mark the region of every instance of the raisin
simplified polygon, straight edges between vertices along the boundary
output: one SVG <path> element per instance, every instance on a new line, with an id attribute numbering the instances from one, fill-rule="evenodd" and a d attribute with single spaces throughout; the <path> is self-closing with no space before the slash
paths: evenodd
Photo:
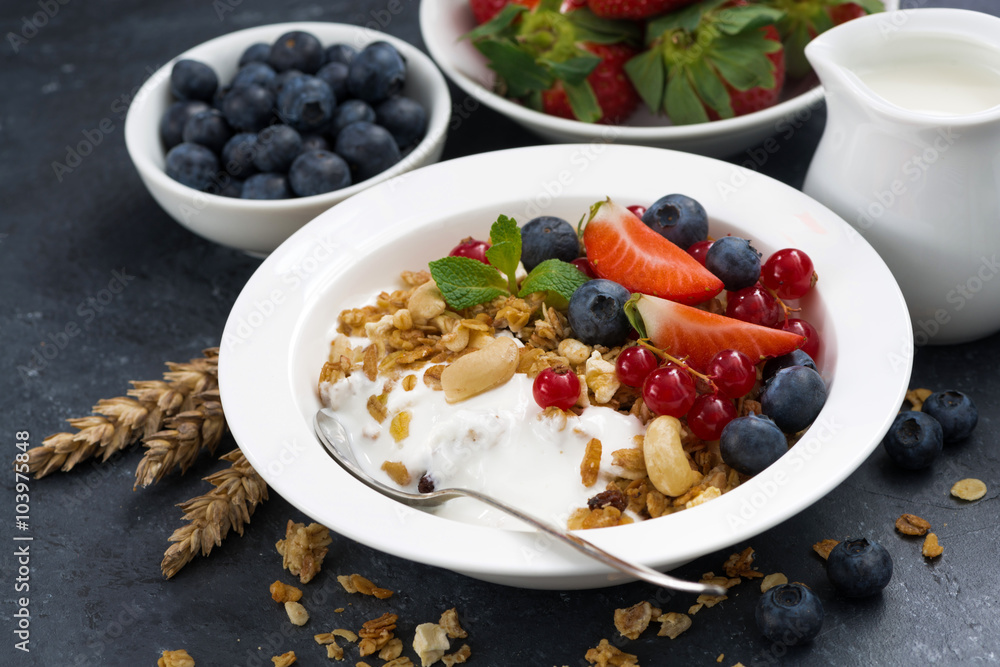
<path id="1" fill-rule="evenodd" d="M 597 509 L 602 509 L 607 506 L 612 506 L 623 512 L 626 508 L 628 504 L 625 495 L 617 487 L 597 494 L 588 500 L 588 508 L 592 510 Z"/>
<path id="2" fill-rule="evenodd" d="M 433 479 L 429 473 L 425 473 L 419 480 L 418 485 L 418 491 L 421 493 L 429 493 L 435 491 L 435 484 Z"/>

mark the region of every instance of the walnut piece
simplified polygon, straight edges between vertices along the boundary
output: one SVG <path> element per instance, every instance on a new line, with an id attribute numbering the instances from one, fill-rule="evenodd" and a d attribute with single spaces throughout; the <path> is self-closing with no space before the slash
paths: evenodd
<path id="1" fill-rule="evenodd" d="M 591 664 L 600 667 L 639 667 L 636 655 L 623 652 L 609 643 L 607 639 L 601 639 L 597 647 L 589 649 L 585 655 L 585 659 Z"/>
<path id="2" fill-rule="evenodd" d="M 687 614 L 676 612 L 669 612 L 660 616 L 658 620 L 661 624 L 661 627 L 657 634 L 659 636 L 665 636 L 674 639 L 692 626 L 692 619 Z"/>
<path id="3" fill-rule="evenodd" d="M 895 529 L 902 534 L 914 536 L 921 536 L 926 534 L 929 530 L 931 526 L 929 522 L 922 518 L 912 514 L 903 514 L 895 521 Z"/>
<path id="4" fill-rule="evenodd" d="M 287 667 L 295 663 L 297 659 L 294 651 L 289 651 L 281 655 L 272 657 L 271 660 L 275 667 Z"/>
<path id="5" fill-rule="evenodd" d="M 443 612 L 438 623 L 446 632 L 449 638 L 464 638 L 468 637 L 468 633 L 460 625 L 456 608 L 452 608 Z"/>
<path id="6" fill-rule="evenodd" d="M 444 628 L 435 623 L 424 623 L 416 626 L 413 644 L 413 649 L 421 660 L 422 667 L 428 667 L 442 658 L 444 654 L 450 647 L 450 642 Z"/>
<path id="7" fill-rule="evenodd" d="M 935 533 L 931 532 L 926 535 L 922 550 L 923 557 L 934 558 L 941 556 L 943 552 L 943 547 L 938 543 L 938 539 Z"/>
<path id="8" fill-rule="evenodd" d="M 967 501 L 975 501 L 985 496 L 987 492 L 987 487 L 985 483 L 978 479 L 972 478 L 968 478 L 959 481 L 954 484 L 951 489 L 951 494 L 960 499 Z"/>
<path id="9" fill-rule="evenodd" d="M 614 625 L 621 635 L 633 640 L 637 639 L 648 627 L 652 619 L 652 605 L 647 601 L 642 601 L 628 608 L 616 609 L 614 613 Z"/>
<path id="10" fill-rule="evenodd" d="M 309 619 L 309 615 L 307 611 L 299 602 L 293 601 L 286 601 L 284 605 L 285 610 L 291 623 L 297 626 L 303 626 Z"/>
<path id="11" fill-rule="evenodd" d="M 305 584 L 312 580 L 321 569 L 322 561 L 328 551 L 326 547 L 332 542 L 327 528 L 317 523 L 311 523 L 308 527 L 301 523 L 295 523 L 289 519 L 286 529 L 286 538 L 276 543 L 277 552 L 283 556 L 283 565 L 292 575 L 298 575 L 301 583 Z"/>
<path id="12" fill-rule="evenodd" d="M 157 667 L 195 667 L 195 662 L 191 656 L 183 648 L 178 650 L 164 650 L 161 657 L 157 660 Z"/>
<path id="13" fill-rule="evenodd" d="M 818 542 L 813 545 L 813 550 L 821 557 L 825 560 L 828 559 L 830 553 L 835 546 L 839 543 L 837 540 L 825 539 Z"/>
<path id="14" fill-rule="evenodd" d="M 288 601 L 297 601 L 301 599 L 302 595 L 302 591 L 296 587 L 285 584 L 279 580 L 277 580 L 271 584 L 269 588 L 272 599 L 276 602 L 280 603 L 284 603 Z"/>
<path id="15" fill-rule="evenodd" d="M 471 655 L 471 649 L 468 644 L 463 644 L 458 650 L 453 653 L 444 655 L 441 660 L 445 667 L 452 667 L 456 664 L 465 663 Z"/>

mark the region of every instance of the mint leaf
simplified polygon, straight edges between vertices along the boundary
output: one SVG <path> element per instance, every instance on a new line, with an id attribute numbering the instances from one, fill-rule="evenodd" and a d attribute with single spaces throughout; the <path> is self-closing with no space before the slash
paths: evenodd
<path id="1" fill-rule="evenodd" d="M 548 259 L 537 265 L 528 275 L 523 283 L 518 296 L 523 297 L 531 293 L 544 291 L 556 293 L 568 301 L 575 290 L 590 279 L 575 266 L 571 264 L 558 259 Z"/>
<path id="2" fill-rule="evenodd" d="M 638 301 L 642 296 L 640 293 L 633 293 L 629 300 L 625 303 L 623 309 L 630 323 L 637 332 L 641 338 L 648 338 L 644 323 L 638 311 L 637 305 Z"/>
<path id="3" fill-rule="evenodd" d="M 506 285 L 503 276 L 493 267 L 471 258 L 449 256 L 429 263 L 430 272 L 438 288 L 448 305 L 457 310 L 488 302 L 497 297 L 507 293 Z"/>
<path id="4" fill-rule="evenodd" d="M 491 247 L 486 250 L 486 256 L 490 263 L 506 276 L 509 291 L 514 294 L 517 290 L 515 274 L 520 260 L 522 247 L 520 231 L 515 220 L 501 214 L 491 227 L 490 234 Z"/>

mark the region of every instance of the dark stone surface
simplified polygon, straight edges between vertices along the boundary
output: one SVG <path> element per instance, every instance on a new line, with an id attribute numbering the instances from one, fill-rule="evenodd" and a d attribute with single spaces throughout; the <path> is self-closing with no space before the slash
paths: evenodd
<path id="1" fill-rule="evenodd" d="M 17 431 L 29 431 L 31 445 L 64 428 L 63 419 L 86 415 L 97 399 L 124 394 L 129 379 L 158 379 L 166 360 L 184 361 L 219 341 L 228 310 L 259 261 L 195 237 L 167 217 L 144 189 L 124 149 L 123 120 L 128 98 L 152 71 L 180 51 L 220 34 L 255 25 L 292 20 L 371 22 L 390 4 L 401 9 L 383 29 L 422 47 L 415 1 L 268 2 L 261 0 L 106 2 L 14 0 L 0 6 L 2 31 L 21 34 L 25 20 L 47 10 L 54 15 L 27 40 L 0 44 L 0 327 L 5 375 L 0 390 L 0 460 L 14 458 Z M 131 489 L 139 446 L 112 460 L 30 482 L 30 530 L 16 532 L 14 473 L 2 477 L 4 513 L 0 520 L 0 663 L 7 665 L 153 665 L 163 649 L 186 648 L 200 665 L 270 665 L 269 656 L 295 649 L 302 665 L 329 664 L 311 634 L 334 627 L 354 627 L 389 608 L 400 614 L 401 637 L 453 605 L 461 611 L 476 665 L 580 665 L 586 648 L 615 635 L 611 611 L 647 598 L 667 610 L 685 610 L 693 600 L 638 583 L 594 591 L 550 592 L 509 589 L 396 559 L 335 535 L 322 575 L 304 589 L 314 620 L 305 628 L 294 628 L 266 591 L 271 580 L 288 578 L 274 549 L 288 519 L 307 519 L 275 495 L 257 511 L 244 537 L 232 536 L 208 558 L 198 558 L 170 582 L 160 578 L 159 562 L 182 512 L 174 505 L 206 490 L 201 478 L 221 466 L 204 456 L 188 474 L 136 492 Z M 969 441 L 949 448 L 930 471 L 912 474 L 894 470 L 879 450 L 849 479 L 808 510 L 750 541 L 764 572 L 780 571 L 815 588 L 826 606 L 827 625 L 812 645 L 789 649 L 763 640 L 753 623 L 758 583 L 744 583 L 728 601 L 695 615 L 693 628 L 675 641 L 648 635 L 622 646 L 648 664 L 721 664 L 994 664 L 999 662 L 997 493 L 1000 482 L 999 337 L 959 346 L 917 349 L 911 386 L 960 389 L 973 395 L 982 417 Z M 882 541 L 895 559 L 895 575 L 883 595 L 866 601 L 836 598 L 810 545 L 821 539 L 863 535 Z M 453 89 L 454 103 L 465 108 L 449 138 L 446 157 L 537 143 L 533 136 Z M 826 118 L 820 107 L 795 130 L 776 137 L 779 148 L 759 170 L 798 187 Z M 903 511 L 931 520 L 946 550 L 933 563 L 920 557 L 920 541 L 895 535 L 892 522 Z M 388 602 L 343 594 L 333 575 L 358 571 L 399 592 Z M 987 498 L 972 504 L 958 503 L 947 494 L 954 480 L 976 476 L 991 486 Z M 79 164 L 57 176 L 52 163 L 67 161 L 67 151 L 102 126 L 101 140 Z M 16 650 L 16 599 L 30 597 L 30 654 Z M 676 573 L 689 579 L 720 568 L 730 548 L 680 568 Z M 16 547 L 30 544 L 29 590 L 18 592 Z M 989 0 L 914 3 L 959 6 L 999 13 Z"/>

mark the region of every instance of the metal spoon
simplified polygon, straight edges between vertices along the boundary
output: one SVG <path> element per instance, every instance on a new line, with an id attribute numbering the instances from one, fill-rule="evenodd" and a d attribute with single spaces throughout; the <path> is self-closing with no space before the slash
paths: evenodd
<path id="1" fill-rule="evenodd" d="M 630 576 L 666 588 L 684 592 L 717 596 L 726 594 L 726 589 L 720 586 L 682 580 L 660 572 L 641 564 L 628 562 L 578 536 L 491 497 L 470 489 L 452 488 L 437 490 L 427 493 L 412 493 L 399 490 L 382 483 L 371 476 L 360 467 L 351 447 L 350 436 L 345 428 L 328 407 L 317 411 L 315 419 L 315 430 L 330 456 L 353 477 L 381 494 L 407 505 L 417 507 L 433 507 L 458 497 L 470 497 L 508 514 L 569 545 L 578 551 Z"/>

